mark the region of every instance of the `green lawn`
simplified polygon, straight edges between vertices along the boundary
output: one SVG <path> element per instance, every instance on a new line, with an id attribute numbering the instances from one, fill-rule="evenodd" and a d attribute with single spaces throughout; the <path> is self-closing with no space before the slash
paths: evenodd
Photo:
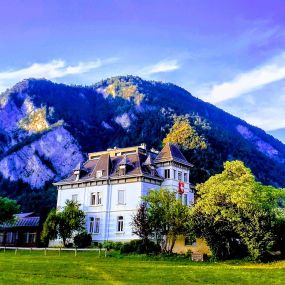
<path id="1" fill-rule="evenodd" d="M 60 257 L 57 252 L 48 252 L 46 257 L 42 252 L 37 252 L 19 251 L 16 256 L 13 252 L 6 252 L 0 251 L 0 284 L 70 284 L 146 284 L 150 285 L 155 284 L 216 284 L 220 285 L 227 284 L 246 284 L 251 285 L 264 284 L 268 285 L 279 284 L 285 284 L 285 261 L 266 264 L 258 264 L 232 261 L 228 262 L 213 263 L 209 262 L 197 263 L 186 260 L 157 260 L 142 256 L 136 256 L 98 257 L 98 253 L 90 252 L 79 252 L 77 256 L 70 252 L 62 252 Z"/>

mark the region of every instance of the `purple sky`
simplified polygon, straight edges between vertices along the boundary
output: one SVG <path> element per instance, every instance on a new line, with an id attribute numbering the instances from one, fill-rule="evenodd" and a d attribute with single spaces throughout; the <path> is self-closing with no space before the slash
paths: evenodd
<path id="1" fill-rule="evenodd" d="M 87 0 L 76 1 L 70 0 L 34 0 L 8 1 L 0 0 L 0 91 L 27 77 L 45 77 L 54 81 L 67 83 L 90 84 L 106 77 L 130 74 L 138 75 L 146 79 L 169 81 L 184 87 L 194 95 L 212 103 L 268 131 L 283 129 L 273 133 L 285 142 L 285 2 L 280 0 L 262 1 L 221 1 L 139 0 L 135 1 Z"/>

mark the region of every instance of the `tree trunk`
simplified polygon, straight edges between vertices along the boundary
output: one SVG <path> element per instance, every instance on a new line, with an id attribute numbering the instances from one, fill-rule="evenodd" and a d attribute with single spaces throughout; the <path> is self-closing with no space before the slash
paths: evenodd
<path id="1" fill-rule="evenodd" d="M 62 237 L 63 242 L 63 246 L 66 247 L 66 238 L 64 237 Z"/>
<path id="2" fill-rule="evenodd" d="M 177 238 L 175 234 L 172 238 L 171 248 L 170 249 L 170 253 L 172 253 L 175 243 Z"/>
<path id="3" fill-rule="evenodd" d="M 169 236 L 165 235 L 164 243 L 162 248 L 162 252 L 167 252 L 168 238 L 168 237 Z"/>

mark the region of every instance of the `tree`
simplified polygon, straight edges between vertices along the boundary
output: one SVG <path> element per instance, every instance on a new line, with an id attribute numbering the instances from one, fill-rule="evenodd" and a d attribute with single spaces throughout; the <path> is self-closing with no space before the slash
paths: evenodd
<path id="1" fill-rule="evenodd" d="M 268 251 L 274 244 L 276 240 L 274 226 L 282 215 L 280 209 L 284 208 L 285 194 L 284 190 L 275 188 L 270 186 L 265 186 L 255 180 L 255 178 L 250 169 L 245 166 L 243 162 L 239 161 L 225 162 L 223 172 L 212 177 L 204 183 L 197 186 L 197 198 L 193 211 L 194 220 L 197 234 L 205 238 L 212 250 L 214 255 L 219 258 L 225 258 L 234 257 L 234 253 L 238 244 L 247 250 L 252 259 L 257 260 L 264 258 Z"/>
<path id="2" fill-rule="evenodd" d="M 148 195 L 144 196 L 143 200 L 147 205 L 145 209 L 146 213 L 148 226 L 157 240 L 163 239 L 162 250 L 165 252 L 172 252 L 177 236 L 189 234 L 191 231 L 191 225 L 190 208 L 182 203 L 180 199 L 177 200 L 175 193 L 167 189 L 162 188 L 158 190 L 150 190 Z"/>
<path id="3" fill-rule="evenodd" d="M 174 123 L 170 130 L 170 131 L 163 141 L 163 144 L 170 143 L 174 143 L 178 145 L 184 150 L 197 149 L 206 149 L 207 145 L 204 138 L 198 135 L 196 131 L 190 124 L 189 120 L 187 116 L 175 116 L 174 119 Z"/>
<path id="4" fill-rule="evenodd" d="M 0 197 L 0 224 L 5 223 L 3 222 L 8 222 L 13 220 L 15 214 L 18 213 L 20 207 L 15 200 L 12 200 L 5 197 Z"/>
<path id="5" fill-rule="evenodd" d="M 133 233 L 135 234 L 141 238 L 143 242 L 144 245 L 147 245 L 149 240 L 149 236 L 151 235 L 152 231 L 148 216 L 147 208 L 146 203 L 141 203 L 137 212 L 136 213 L 132 218 L 131 227 L 132 225 Z"/>
<path id="6" fill-rule="evenodd" d="M 41 237 L 44 242 L 46 242 L 51 239 L 54 239 L 58 237 L 62 239 L 64 246 L 67 246 L 67 240 L 73 237 L 76 232 L 81 232 L 85 227 L 85 215 L 83 211 L 79 209 L 79 204 L 76 202 L 67 200 L 64 209 L 61 211 L 57 211 L 54 209 L 50 212 L 44 224 L 43 228 L 42 237 Z"/>

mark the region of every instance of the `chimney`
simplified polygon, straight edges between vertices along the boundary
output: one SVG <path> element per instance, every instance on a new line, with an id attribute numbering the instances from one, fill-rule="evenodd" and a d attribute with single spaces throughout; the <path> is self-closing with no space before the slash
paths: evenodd
<path id="1" fill-rule="evenodd" d="M 146 146 L 147 147 L 145 143 L 141 143 L 140 147 L 146 150 Z"/>

